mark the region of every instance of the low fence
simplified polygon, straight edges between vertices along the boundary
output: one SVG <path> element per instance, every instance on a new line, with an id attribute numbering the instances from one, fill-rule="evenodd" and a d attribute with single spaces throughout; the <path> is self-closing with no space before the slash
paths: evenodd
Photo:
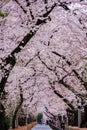
<path id="1" fill-rule="evenodd" d="M 87 130 L 87 128 L 80 128 L 75 126 L 71 127 L 73 126 L 68 126 L 67 125 L 66 130 Z"/>
<path id="2" fill-rule="evenodd" d="M 48 121 L 48 125 L 53 129 L 51 130 L 63 130 L 58 126 L 56 126 L 56 125 L 49 122 Z"/>
<path id="3" fill-rule="evenodd" d="M 50 124 L 49 126 L 50 126 L 52 130 L 61 130 L 61 129 L 55 126 Z"/>
<path id="4" fill-rule="evenodd" d="M 35 122 L 31 122 L 33 123 L 28 124 L 25 126 L 19 126 L 18 128 L 12 129 L 15 130 L 30 130 L 38 123 Z"/>

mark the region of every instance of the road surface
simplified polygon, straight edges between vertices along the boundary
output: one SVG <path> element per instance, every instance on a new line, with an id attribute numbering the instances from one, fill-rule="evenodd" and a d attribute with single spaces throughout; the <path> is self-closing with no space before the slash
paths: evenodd
<path id="1" fill-rule="evenodd" d="M 32 130 L 51 130 L 51 129 L 48 125 L 42 124 L 38 124 L 31 129 Z"/>

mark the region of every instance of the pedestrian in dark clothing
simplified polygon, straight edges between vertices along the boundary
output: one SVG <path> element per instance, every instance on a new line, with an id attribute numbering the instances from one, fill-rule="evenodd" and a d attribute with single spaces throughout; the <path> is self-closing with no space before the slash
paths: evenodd
<path id="1" fill-rule="evenodd" d="M 65 130 L 65 122 L 63 121 L 62 120 L 61 125 L 62 130 Z"/>

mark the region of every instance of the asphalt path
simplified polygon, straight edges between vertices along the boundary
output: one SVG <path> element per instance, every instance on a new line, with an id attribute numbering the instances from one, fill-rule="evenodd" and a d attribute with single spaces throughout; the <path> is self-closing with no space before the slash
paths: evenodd
<path id="1" fill-rule="evenodd" d="M 51 130 L 51 129 L 48 125 L 44 124 L 38 124 L 34 126 L 31 130 Z"/>

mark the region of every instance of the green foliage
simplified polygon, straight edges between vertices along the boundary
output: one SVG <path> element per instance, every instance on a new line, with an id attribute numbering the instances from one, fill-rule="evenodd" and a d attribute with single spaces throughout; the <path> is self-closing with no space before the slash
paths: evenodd
<path id="1" fill-rule="evenodd" d="M 82 58 L 85 60 L 87 60 L 87 57 Z"/>
<path id="2" fill-rule="evenodd" d="M 43 114 L 42 113 L 38 113 L 37 118 L 37 122 L 40 123 L 41 123 L 41 121 L 43 118 Z"/>
<path id="3" fill-rule="evenodd" d="M 87 96 L 85 94 L 81 94 L 80 93 L 76 94 L 77 96 L 83 99 L 87 99 Z"/>
<path id="4" fill-rule="evenodd" d="M 10 129 L 10 127 L 12 124 L 11 125 L 12 119 L 11 117 L 7 115 L 6 117 L 5 115 L 5 121 L 8 129 L 9 127 Z"/>
<path id="5" fill-rule="evenodd" d="M 87 81 L 87 62 L 84 67 L 83 75 L 83 79 L 86 83 Z M 86 57 L 83 59 L 87 61 L 87 57 Z"/>
<path id="6" fill-rule="evenodd" d="M 4 17 L 3 18 L 9 15 L 8 14 L 7 12 L 3 13 L 0 9 L 0 17 Z"/>
<path id="7" fill-rule="evenodd" d="M 0 17 L 4 17 L 4 13 L 0 10 Z"/>

